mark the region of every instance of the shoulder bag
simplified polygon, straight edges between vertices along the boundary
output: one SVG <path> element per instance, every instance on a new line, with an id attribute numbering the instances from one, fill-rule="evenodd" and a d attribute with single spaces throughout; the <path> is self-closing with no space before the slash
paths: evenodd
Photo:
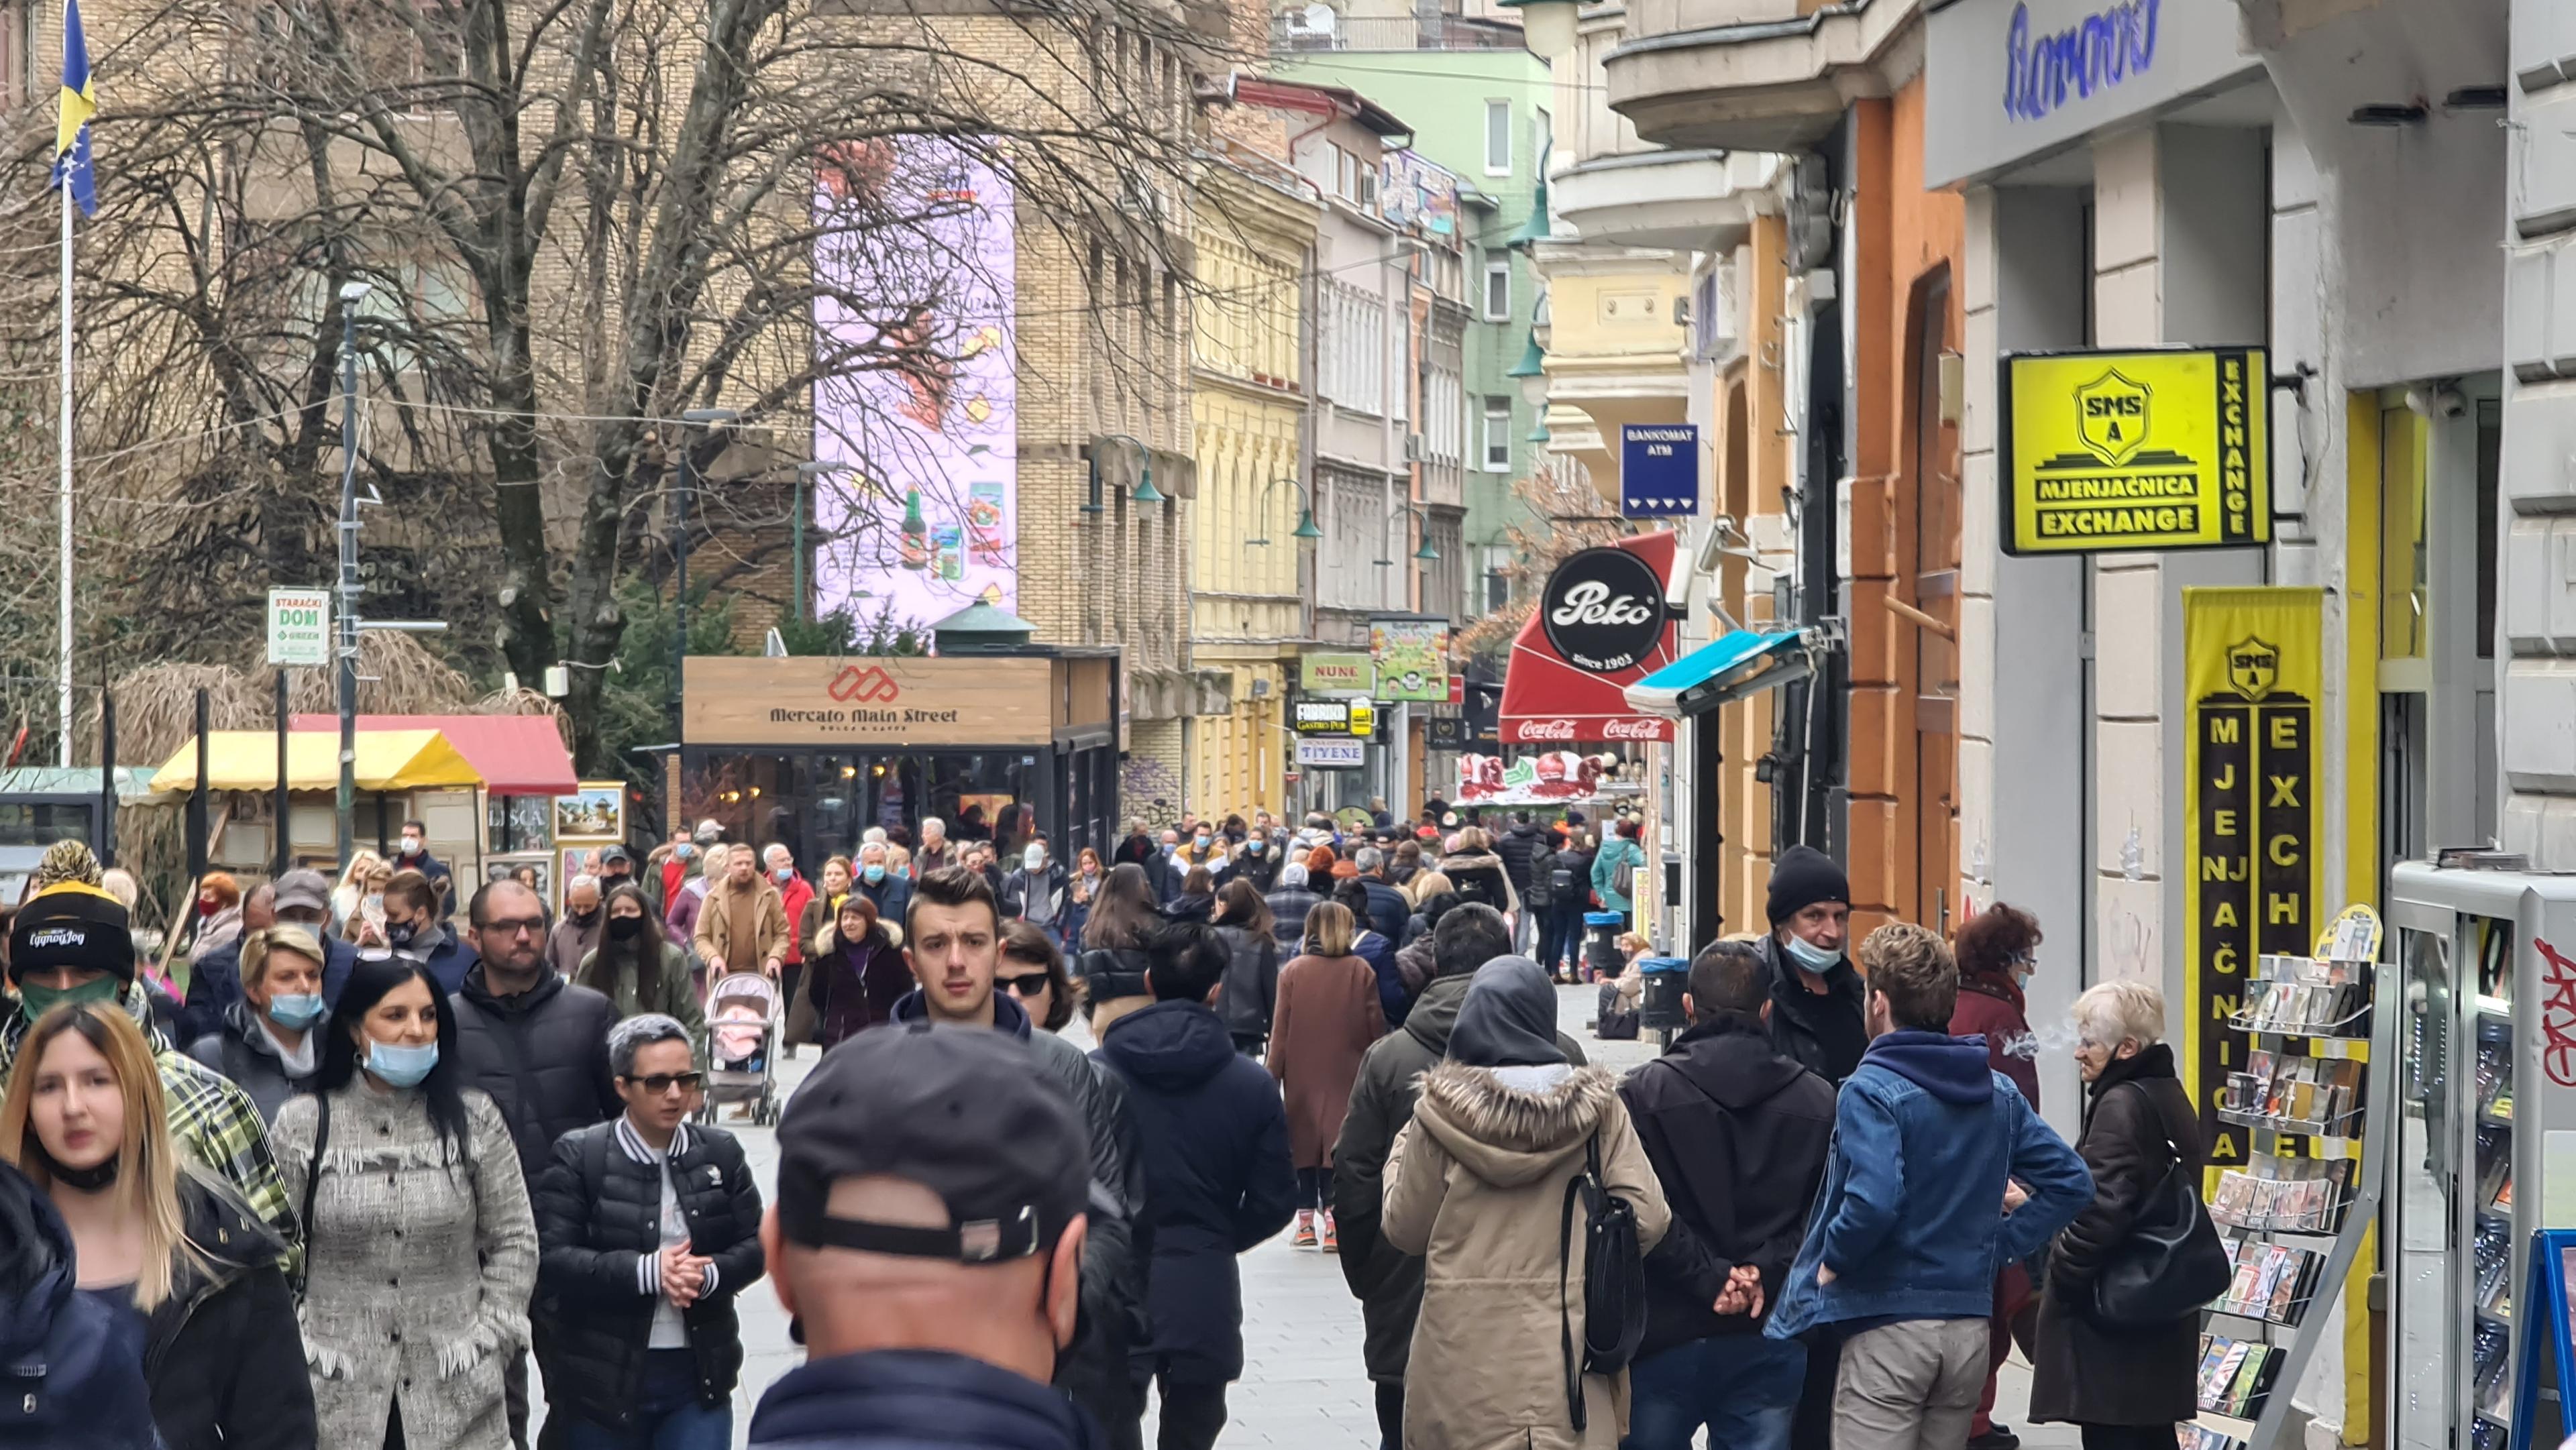
<path id="1" fill-rule="evenodd" d="M 1643 1252 L 1633 1205 L 1608 1190 L 1601 1177 L 1598 1133 L 1587 1143 L 1585 1167 L 1568 1182 L 1560 1228 L 1560 1338 L 1572 1426 L 1580 1434 L 1586 1430 L 1587 1411 L 1581 1382 L 1583 1374 L 1614 1374 L 1627 1366 L 1642 1341 L 1647 1327 Z M 1585 1276 L 1583 1286 L 1586 1320 L 1579 1347 L 1571 1325 L 1566 1293 L 1575 1208 L 1579 1199 L 1584 1207 Z"/>
<path id="2" fill-rule="evenodd" d="M 2202 1205 L 2195 1174 L 2167 1132 L 2164 1139 L 2174 1162 L 2140 1202 L 2126 1238 L 2110 1251 L 2094 1277 L 2086 1304 L 2090 1319 L 2106 1328 L 2141 1331 L 2166 1327 L 2193 1314 L 2226 1291 L 2232 1277 L 2226 1248 Z M 2146 1095 L 2160 1128 L 2164 1126 L 2162 1108 Z"/>
<path id="3" fill-rule="evenodd" d="M 304 1298 L 314 1251 L 316 1190 L 321 1177 L 330 1135 L 331 1115 L 328 1093 L 316 1092 L 313 1096 L 317 1106 L 317 1121 L 300 1209 L 298 1230 L 302 1236 L 302 1254 L 298 1257 L 292 1288 L 299 1305 Z"/>

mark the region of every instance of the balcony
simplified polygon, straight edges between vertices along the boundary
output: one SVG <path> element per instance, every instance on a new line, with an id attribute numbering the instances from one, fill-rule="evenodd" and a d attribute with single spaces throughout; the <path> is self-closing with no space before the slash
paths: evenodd
<path id="1" fill-rule="evenodd" d="M 1920 53 L 1919 0 L 1630 0 L 1625 21 L 1626 39 L 1604 63 L 1610 106 L 1633 122 L 1641 138 L 1671 147 L 1755 151 L 1797 151 L 1822 140 L 1854 101 L 1890 94 L 1889 71 L 1908 68 L 1907 49 Z"/>
<path id="2" fill-rule="evenodd" d="M 1728 252 L 1750 232 L 1754 197 L 1769 186 L 1778 160 L 1766 154 L 1701 151 L 1652 151 L 1588 159 L 1550 181 L 1550 211 L 1588 243 L 1682 251 Z"/>
<path id="3" fill-rule="evenodd" d="M 1274 55 L 1323 52 L 1452 51 L 1520 50 L 1523 46 L 1522 30 L 1517 24 L 1494 19 L 1448 14 L 1347 17 L 1324 5 L 1312 5 L 1275 14 L 1271 22 L 1271 45 Z"/>

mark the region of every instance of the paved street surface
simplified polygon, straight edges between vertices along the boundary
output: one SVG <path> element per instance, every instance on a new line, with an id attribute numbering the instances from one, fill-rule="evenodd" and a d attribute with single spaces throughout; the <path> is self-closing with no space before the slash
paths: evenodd
<path id="1" fill-rule="evenodd" d="M 1219 1443 L 1224 1447 L 1288 1446 L 1364 1450 L 1377 1444 L 1372 1391 L 1361 1364 L 1359 1312 L 1334 1261 L 1320 1252 L 1293 1250 L 1285 1233 L 1243 1257 L 1247 1373 L 1229 1396 L 1230 1421 Z M 789 1341 L 786 1317 L 766 1281 L 747 1292 L 741 1300 L 746 1356 L 743 1384 L 736 1397 L 736 1444 L 746 1444 L 751 1411 L 762 1388 L 803 1361 L 803 1351 Z M 1623 1069 L 1647 1061 L 1655 1049 L 1651 1041 L 1599 1043 L 1584 1029 L 1592 1014 L 1594 988 L 1565 987 L 1559 990 L 1561 1027 L 1597 1062 Z M 2032 1446 L 2047 1450 L 2079 1443 L 2072 1426 L 2028 1427 L 2019 1412 L 2028 1395 L 2027 1368 L 2018 1362 L 2005 1373 L 1999 1414 Z M 745 1145 L 766 1197 L 774 1191 L 777 1156 L 773 1132 L 728 1121 Z M 810 1047 L 784 1068 L 783 1081 L 791 1088 L 816 1061 Z M 1078 1023 L 1066 1035 L 1089 1046 L 1088 1035 Z M 1150 1412 L 1146 1444 L 1154 1443 Z"/>

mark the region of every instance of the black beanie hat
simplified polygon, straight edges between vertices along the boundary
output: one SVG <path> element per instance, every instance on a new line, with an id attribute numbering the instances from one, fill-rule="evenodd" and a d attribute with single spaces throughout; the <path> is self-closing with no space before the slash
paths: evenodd
<path id="1" fill-rule="evenodd" d="M 103 889 L 73 880 L 47 887 L 25 901 L 14 915 L 9 932 L 9 976 L 14 982 L 33 969 L 63 967 L 101 971 L 130 982 L 136 969 L 127 908 Z"/>
<path id="2" fill-rule="evenodd" d="M 1850 888 L 1843 868 L 1823 853 L 1811 847 L 1800 845 L 1791 847 L 1776 859 L 1768 884 L 1767 917 L 1775 928 L 1808 906 L 1822 902 L 1850 903 Z"/>

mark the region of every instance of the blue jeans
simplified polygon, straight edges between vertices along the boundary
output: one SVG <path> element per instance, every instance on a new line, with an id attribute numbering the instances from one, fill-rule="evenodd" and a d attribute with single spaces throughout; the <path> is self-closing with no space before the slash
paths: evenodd
<path id="1" fill-rule="evenodd" d="M 1631 1365 L 1631 1423 L 1620 1450 L 1688 1450 L 1694 1433 L 1705 1423 L 1711 1450 L 1786 1450 L 1804 1376 L 1806 1349 L 1800 1342 L 1767 1340 L 1758 1334 L 1725 1334 L 1681 1344 Z"/>
<path id="2" fill-rule="evenodd" d="M 733 1411 L 729 1402 L 708 1408 L 696 1400 L 694 1354 L 689 1350 L 650 1350 L 636 1396 L 636 1415 L 630 1429 L 611 1429 L 580 1420 L 568 1423 L 564 1450 L 731 1450 Z"/>

